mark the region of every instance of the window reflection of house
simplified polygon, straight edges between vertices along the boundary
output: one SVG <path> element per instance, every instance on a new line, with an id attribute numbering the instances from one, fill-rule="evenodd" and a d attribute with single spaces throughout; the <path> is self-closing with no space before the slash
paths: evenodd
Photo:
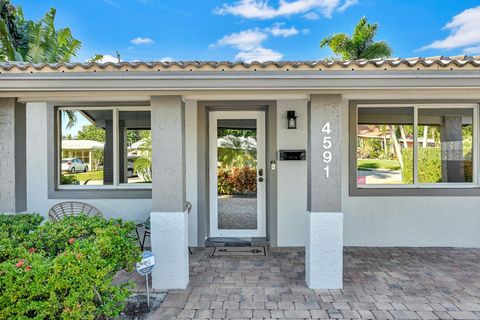
<path id="1" fill-rule="evenodd" d="M 358 134 L 357 136 L 359 140 L 368 139 L 379 140 L 383 144 L 384 139 L 388 141 L 390 138 L 390 129 L 388 128 L 385 129 L 385 135 L 383 132 L 380 125 L 358 125 Z M 413 147 L 414 140 L 413 138 L 413 134 L 407 132 L 406 136 L 406 140 L 408 147 Z M 435 140 L 432 138 L 427 138 L 427 146 L 435 146 Z M 403 138 L 399 136 L 398 141 L 403 144 Z M 423 141 L 423 139 L 421 136 L 420 140 Z"/>
<path id="2" fill-rule="evenodd" d="M 141 140 L 136 142 L 135 142 L 128 147 L 128 157 L 130 158 L 134 158 L 138 157 L 147 156 L 148 151 L 149 153 L 148 143 L 145 138 Z"/>
<path id="3" fill-rule="evenodd" d="M 94 167 L 92 163 L 92 154 L 94 150 L 104 150 L 104 142 L 95 141 L 91 140 L 62 140 L 62 144 L 61 148 L 62 152 L 62 159 L 69 158 L 77 158 L 81 160 L 85 163 L 88 163 L 88 167 L 93 169 Z"/>

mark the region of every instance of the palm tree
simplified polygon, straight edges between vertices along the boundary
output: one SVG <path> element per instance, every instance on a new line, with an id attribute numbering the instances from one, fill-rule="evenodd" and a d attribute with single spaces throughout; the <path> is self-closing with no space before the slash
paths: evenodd
<path id="1" fill-rule="evenodd" d="M 390 47 L 385 41 L 375 42 L 374 39 L 378 30 L 378 24 L 369 24 L 366 17 L 362 17 L 356 27 L 352 36 L 342 33 L 338 34 L 334 34 L 323 39 L 320 44 L 321 48 L 328 46 L 337 56 L 344 60 L 372 59 L 381 58 L 387 58 L 392 56 L 392 50 Z"/>
<path id="2" fill-rule="evenodd" d="M 45 63 L 70 62 L 76 55 L 81 46 L 81 42 L 73 37 L 70 28 L 56 29 L 55 22 L 56 10 L 52 7 L 40 21 L 34 21 L 26 20 L 23 13 L 22 7 L 12 5 L 9 0 L 0 0 L 0 61 L 17 61 L 37 63 Z M 68 118 L 67 128 L 73 127 L 77 121 L 76 111 L 67 110 L 65 112 Z M 96 62 L 102 59 L 103 55 L 95 54 L 91 61 Z"/>
<path id="3" fill-rule="evenodd" d="M 69 62 L 73 56 L 75 57 L 82 43 L 73 37 L 70 28 L 56 29 L 54 23 L 55 22 L 56 10 L 52 7 L 40 21 L 31 21 L 24 18 L 22 7 L 15 7 L 5 0 L 0 1 L 0 54 L 4 60 L 11 61 L 20 61 L 36 63 L 44 63 Z"/>
<path id="4" fill-rule="evenodd" d="M 137 173 L 141 179 L 145 182 L 152 182 L 152 141 L 151 136 L 141 139 L 142 143 L 141 148 L 142 153 L 141 157 L 134 161 L 134 168 Z"/>

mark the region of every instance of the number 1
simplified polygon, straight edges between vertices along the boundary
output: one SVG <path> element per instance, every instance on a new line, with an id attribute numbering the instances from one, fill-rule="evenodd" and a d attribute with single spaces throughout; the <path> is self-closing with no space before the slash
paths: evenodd
<path id="1" fill-rule="evenodd" d="M 329 166 L 327 165 L 328 166 L 324 167 L 325 174 L 326 178 L 329 178 Z"/>

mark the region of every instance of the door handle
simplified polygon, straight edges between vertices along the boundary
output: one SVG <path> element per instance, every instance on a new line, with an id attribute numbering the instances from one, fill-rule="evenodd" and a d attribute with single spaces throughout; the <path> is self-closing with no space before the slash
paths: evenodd
<path id="1" fill-rule="evenodd" d="M 258 173 L 261 178 L 263 175 L 263 169 L 259 169 L 259 172 Z"/>
<path id="2" fill-rule="evenodd" d="M 259 178 L 259 182 L 263 182 L 264 179 L 261 177 Z"/>

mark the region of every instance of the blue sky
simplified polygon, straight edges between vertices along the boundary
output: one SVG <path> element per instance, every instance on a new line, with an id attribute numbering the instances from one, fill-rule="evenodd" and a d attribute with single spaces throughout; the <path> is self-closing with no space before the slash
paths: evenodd
<path id="1" fill-rule="evenodd" d="M 76 60 L 85 61 L 96 53 L 114 56 L 116 51 L 120 52 L 122 60 L 128 61 L 137 60 L 149 61 L 168 60 L 314 60 L 332 56 L 328 49 L 320 49 L 318 44 L 324 36 L 337 32 L 350 32 L 362 16 L 381 25 L 377 40 L 387 40 L 393 48 L 395 57 L 473 54 L 480 54 L 480 1 L 466 0 L 261 0 L 240 0 L 236 1 L 216 0 L 86 0 L 79 1 L 61 0 L 40 1 L 36 0 L 12 1 L 23 6 L 27 19 L 38 19 L 51 7 L 57 8 L 57 27 L 70 26 L 74 35 L 84 43 Z"/>

